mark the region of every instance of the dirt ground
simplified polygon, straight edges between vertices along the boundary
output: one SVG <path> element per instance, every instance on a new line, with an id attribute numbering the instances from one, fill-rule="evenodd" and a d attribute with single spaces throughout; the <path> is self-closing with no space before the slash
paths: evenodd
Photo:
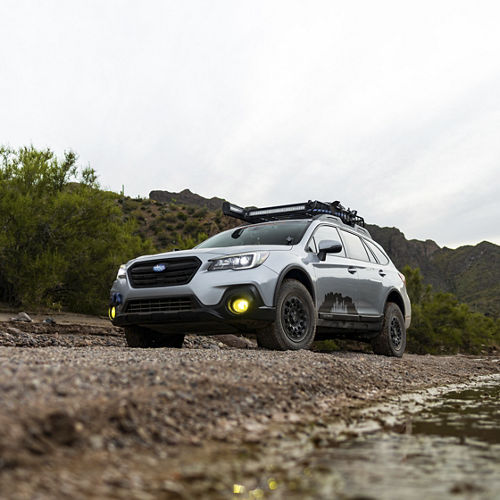
<path id="1" fill-rule="evenodd" d="M 404 355 L 402 360 L 358 352 L 275 352 L 258 349 L 252 341 L 231 337 L 187 337 L 183 349 L 131 349 L 126 347 L 122 331 L 100 318 L 51 317 L 56 322 L 44 323 L 42 314 L 30 323 L 9 321 L 4 315 L 0 328 L 0 498 L 215 498 L 247 498 L 235 491 L 239 456 L 259 453 L 273 440 L 286 440 L 287 434 L 337 422 L 350 423 L 358 409 L 389 400 L 392 396 L 426 388 L 466 382 L 480 376 L 500 373 L 500 358 L 494 357 Z M 218 466 L 219 461 L 231 464 L 231 472 Z"/>

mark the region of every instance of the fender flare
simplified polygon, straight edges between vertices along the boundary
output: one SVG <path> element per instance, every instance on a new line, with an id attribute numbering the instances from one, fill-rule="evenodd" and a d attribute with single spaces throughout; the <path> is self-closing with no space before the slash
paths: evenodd
<path id="1" fill-rule="evenodd" d="M 384 309 L 385 311 L 385 306 L 388 302 L 392 302 L 396 304 L 400 308 L 403 315 L 403 317 L 405 317 L 406 311 L 405 304 L 402 296 L 400 292 L 397 288 L 393 287 L 387 292 L 384 302 Z M 390 296 L 391 298 L 396 297 L 398 298 L 395 300 L 389 300 Z"/>
<path id="2" fill-rule="evenodd" d="M 286 275 L 292 271 L 296 271 L 305 277 L 306 283 L 304 283 L 300 280 L 297 281 L 302 282 L 307 289 L 311 295 L 313 302 L 315 302 L 315 291 L 313 281 L 310 276 L 308 272 L 302 267 L 296 264 L 290 264 L 281 271 L 277 280 L 273 296 L 273 306 L 276 307 L 278 293 L 284 280 Z"/>

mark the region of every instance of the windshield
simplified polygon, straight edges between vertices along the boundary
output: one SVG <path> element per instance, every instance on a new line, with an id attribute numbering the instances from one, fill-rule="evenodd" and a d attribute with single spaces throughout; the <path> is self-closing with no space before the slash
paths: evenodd
<path id="1" fill-rule="evenodd" d="M 302 238 L 310 222 L 309 220 L 296 220 L 292 221 L 274 222 L 250 226 L 246 226 L 226 231 L 211 237 L 200 244 L 195 248 L 210 248 L 225 247 L 245 245 L 293 245 L 298 243 Z"/>

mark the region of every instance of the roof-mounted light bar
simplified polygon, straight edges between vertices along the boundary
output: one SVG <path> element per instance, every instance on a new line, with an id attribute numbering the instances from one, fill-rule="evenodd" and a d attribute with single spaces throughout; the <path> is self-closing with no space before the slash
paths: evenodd
<path id="1" fill-rule="evenodd" d="M 243 213 L 244 211 L 244 209 L 235 205 L 231 204 L 230 203 L 229 207 L 231 211 L 238 213 Z"/>
<path id="2" fill-rule="evenodd" d="M 251 223 L 286 219 L 309 218 L 324 214 L 330 214 L 338 217 L 346 224 L 353 226 L 357 224 L 364 227 L 364 219 L 357 215 L 357 211 L 352 211 L 344 207 L 337 201 L 330 203 L 309 200 L 308 202 L 301 204 L 282 205 L 271 207 L 257 208 L 253 207 L 249 208 L 243 208 L 228 202 L 223 202 L 223 214 Z"/>
<path id="3" fill-rule="evenodd" d="M 307 207 L 304 205 L 297 205 L 293 206 L 286 206 L 274 208 L 254 210 L 250 210 L 248 213 L 249 216 L 260 216 L 276 214 L 289 212 L 300 211 L 304 211 Z"/>

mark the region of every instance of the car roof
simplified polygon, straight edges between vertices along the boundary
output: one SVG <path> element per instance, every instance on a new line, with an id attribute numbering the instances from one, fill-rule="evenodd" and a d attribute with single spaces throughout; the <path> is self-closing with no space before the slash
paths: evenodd
<path id="1" fill-rule="evenodd" d="M 267 221 L 241 225 L 234 229 L 240 228 L 260 226 L 285 223 L 296 222 L 325 222 L 333 223 L 335 226 L 349 231 L 358 233 L 358 235 L 372 239 L 371 235 L 367 229 L 356 224 L 353 226 L 346 224 L 338 217 L 332 215 L 322 214 L 309 218 L 285 219 Z"/>

